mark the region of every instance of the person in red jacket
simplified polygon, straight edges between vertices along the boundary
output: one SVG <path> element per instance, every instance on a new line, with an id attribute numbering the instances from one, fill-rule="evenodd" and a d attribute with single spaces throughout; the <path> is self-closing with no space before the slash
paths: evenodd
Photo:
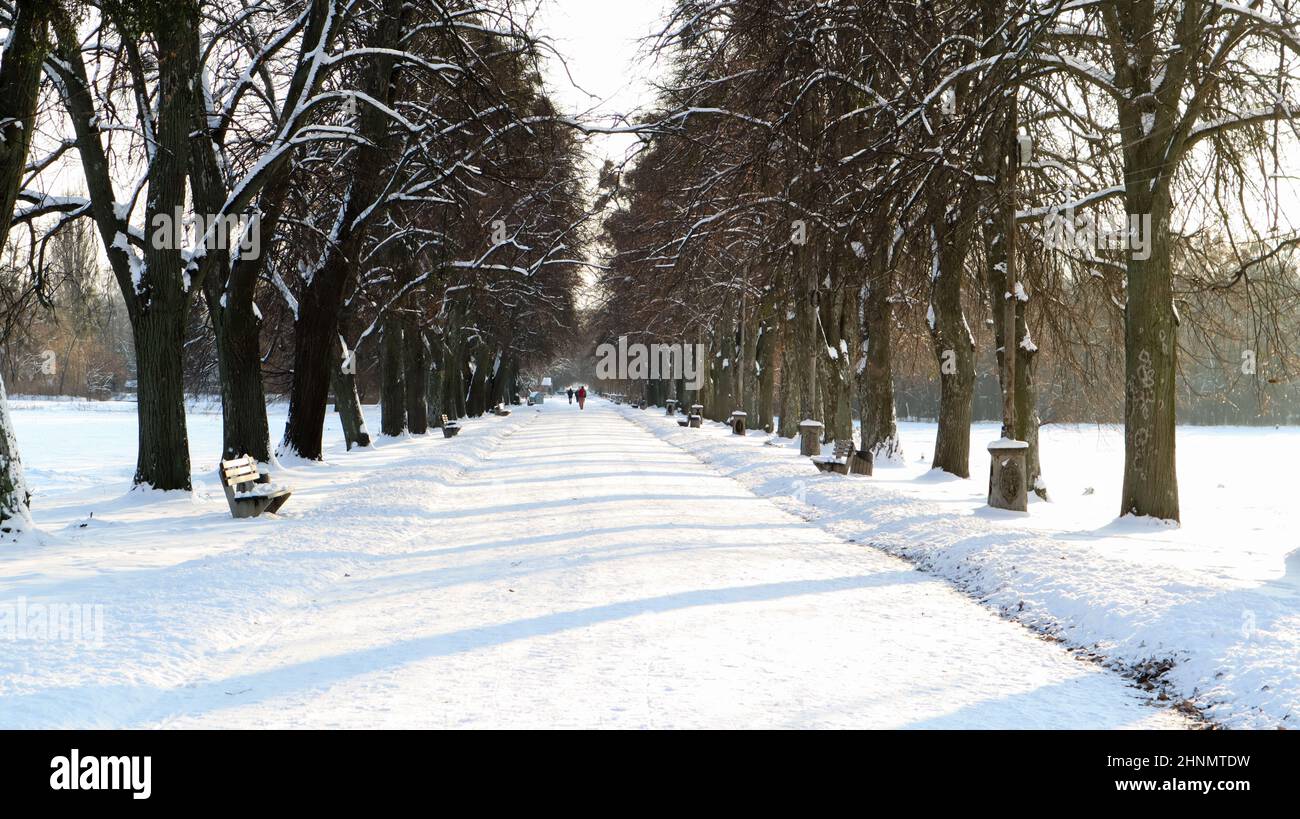
<path id="1" fill-rule="evenodd" d="M 580 410 L 584 409 L 585 401 L 587 394 L 585 386 L 580 386 L 576 394 L 577 399 Z"/>

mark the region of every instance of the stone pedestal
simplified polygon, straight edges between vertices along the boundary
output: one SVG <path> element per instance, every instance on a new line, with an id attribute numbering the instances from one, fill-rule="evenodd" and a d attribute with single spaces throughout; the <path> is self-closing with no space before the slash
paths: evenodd
<path id="1" fill-rule="evenodd" d="M 820 422 L 809 419 L 800 422 L 798 426 L 801 439 L 800 450 L 802 456 L 816 456 L 821 454 L 821 436 L 824 425 Z"/>
<path id="2" fill-rule="evenodd" d="M 988 445 L 991 461 L 988 498 L 989 507 L 1023 512 L 1027 511 L 1027 456 L 1028 446 L 1027 442 L 1005 439 L 1001 439 Z"/>
<path id="3" fill-rule="evenodd" d="M 692 413 L 689 417 L 689 427 L 694 428 L 698 428 L 702 427 L 702 415 Z"/>
<path id="4" fill-rule="evenodd" d="M 746 428 L 747 412 L 737 410 L 730 414 L 730 424 L 735 435 L 746 435 Z"/>
<path id="5" fill-rule="evenodd" d="M 667 399 L 665 403 L 666 405 L 666 415 L 671 416 L 675 415 L 677 402 L 677 399 Z"/>

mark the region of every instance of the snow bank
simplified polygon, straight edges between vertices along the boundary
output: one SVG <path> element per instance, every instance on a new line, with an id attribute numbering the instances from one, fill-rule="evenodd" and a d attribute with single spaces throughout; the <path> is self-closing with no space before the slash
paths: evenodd
<path id="1" fill-rule="evenodd" d="M 446 440 L 439 434 L 379 440 L 370 448 L 345 453 L 335 414 L 328 416 L 325 462 L 273 469 L 273 479 L 295 491 L 279 515 L 232 520 L 215 470 L 220 454 L 220 416 L 190 415 L 194 492 L 128 491 L 134 460 L 135 416 L 113 411 L 78 414 L 86 406 L 69 403 L 14 412 L 20 443 L 34 465 L 36 539 L 0 553 L 0 622 L 16 613 L 71 607 L 99 612 L 100 632 L 75 639 L 0 639 L 0 727 L 117 727 L 142 724 L 188 709 L 195 687 L 240 664 L 279 631 L 311 613 L 313 597 L 320 590 L 410 541 L 429 538 L 432 498 L 472 464 L 499 447 L 512 432 L 535 417 L 532 411 L 468 420 L 459 436 Z M 357 543 L 358 531 L 384 533 L 378 542 Z"/>
<path id="2" fill-rule="evenodd" d="M 770 437 L 758 431 L 741 439 L 720 423 L 689 431 L 660 416 L 623 410 L 625 415 L 755 491 L 847 540 L 869 543 L 941 576 L 1005 616 L 1061 641 L 1072 651 L 1128 673 L 1156 698 L 1192 704 L 1214 722 L 1233 728 L 1287 727 L 1300 713 L 1300 554 L 1295 548 L 1290 483 L 1282 473 L 1300 452 L 1300 430 L 1179 428 L 1179 450 L 1184 519 L 1182 528 L 1147 519 L 1115 519 L 1123 442 L 1118 430 L 1043 428 L 1043 462 L 1054 503 L 1034 502 L 1028 516 L 987 509 L 985 480 L 936 479 L 925 461 L 933 450 L 934 424 L 901 424 L 906 466 L 878 465 L 872 478 L 820 474 L 791 440 L 764 447 Z M 989 457 L 982 444 L 998 437 L 996 425 L 978 425 L 972 435 L 972 475 L 987 475 Z M 1231 450 L 1237 459 L 1225 464 L 1222 452 Z"/>

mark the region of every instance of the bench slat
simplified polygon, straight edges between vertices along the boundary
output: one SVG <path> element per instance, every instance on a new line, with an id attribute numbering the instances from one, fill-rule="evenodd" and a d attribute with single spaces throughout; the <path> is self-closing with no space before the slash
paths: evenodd
<path id="1" fill-rule="evenodd" d="M 256 482 L 261 475 L 256 461 L 250 456 L 245 455 L 240 457 L 222 460 L 220 472 L 224 483 L 232 488 L 243 484 Z"/>

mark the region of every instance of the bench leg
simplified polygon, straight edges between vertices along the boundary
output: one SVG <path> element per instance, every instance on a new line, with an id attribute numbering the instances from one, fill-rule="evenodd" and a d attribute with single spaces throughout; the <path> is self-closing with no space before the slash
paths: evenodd
<path id="1" fill-rule="evenodd" d="M 871 476 L 873 473 L 873 459 L 870 452 L 865 452 L 859 451 L 850 458 L 850 474 L 855 475 Z"/>
<path id="2" fill-rule="evenodd" d="M 273 498 L 264 511 L 273 514 L 277 512 L 289 498 L 291 493 L 286 493 L 278 497 Z"/>
<path id="3" fill-rule="evenodd" d="M 231 505 L 231 512 L 233 517 L 237 519 L 257 517 L 265 511 L 269 502 L 268 498 L 244 498 L 234 501 Z"/>

